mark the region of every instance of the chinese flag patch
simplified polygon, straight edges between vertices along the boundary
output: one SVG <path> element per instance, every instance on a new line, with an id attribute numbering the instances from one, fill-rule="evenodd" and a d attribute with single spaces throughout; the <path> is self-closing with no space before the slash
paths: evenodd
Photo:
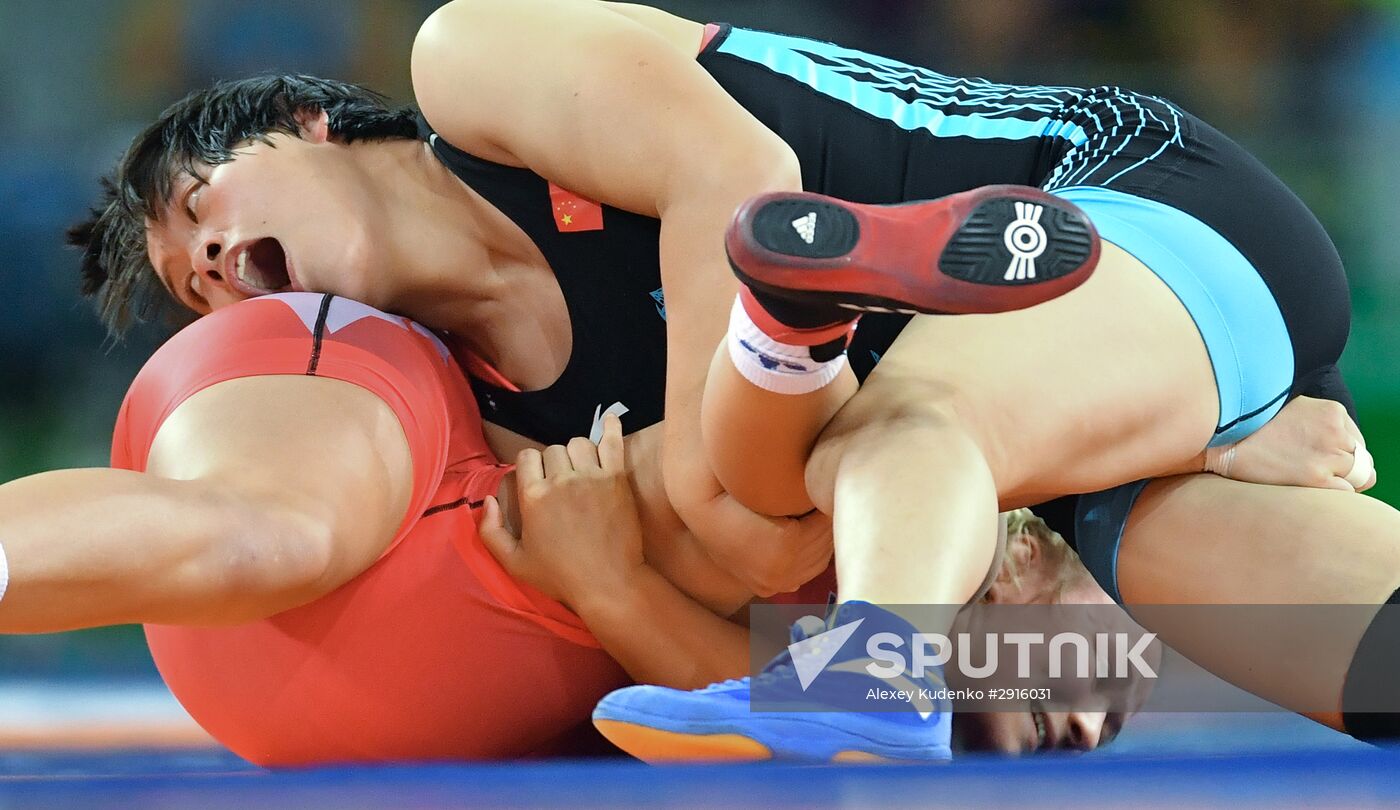
<path id="1" fill-rule="evenodd" d="M 549 190 L 555 223 L 560 232 L 596 231 L 604 228 L 602 207 L 599 203 L 550 183 Z"/>

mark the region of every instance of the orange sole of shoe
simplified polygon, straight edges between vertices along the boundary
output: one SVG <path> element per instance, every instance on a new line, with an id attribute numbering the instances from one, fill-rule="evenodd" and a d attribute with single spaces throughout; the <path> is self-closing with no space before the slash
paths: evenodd
<path id="1" fill-rule="evenodd" d="M 741 762 L 767 761 L 774 758 L 771 750 L 753 739 L 736 734 L 695 735 L 672 732 L 611 720 L 595 720 L 594 724 L 603 736 L 626 752 L 643 761 L 654 764 Z M 829 761 L 834 764 L 899 765 L 921 765 L 930 763 L 919 761 L 888 758 L 866 752 L 849 750 L 836 753 Z"/>
<path id="2" fill-rule="evenodd" d="M 735 734 L 696 735 L 665 731 L 618 721 L 596 720 L 594 724 L 602 735 L 624 751 L 648 763 L 723 762 L 765 761 L 772 759 L 772 751 L 755 740 Z"/>
<path id="3" fill-rule="evenodd" d="M 919 760 L 909 760 L 889 758 L 861 751 L 841 751 L 834 755 L 830 761 L 836 764 L 861 764 L 884 765 L 917 765 L 944 764 L 941 762 L 931 762 Z"/>

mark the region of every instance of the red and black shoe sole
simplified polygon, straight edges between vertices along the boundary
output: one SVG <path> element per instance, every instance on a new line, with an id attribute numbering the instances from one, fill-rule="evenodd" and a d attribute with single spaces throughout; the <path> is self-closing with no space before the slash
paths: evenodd
<path id="1" fill-rule="evenodd" d="M 887 206 L 851 203 L 812 193 L 777 193 L 758 196 L 743 204 L 726 232 L 726 249 L 736 276 L 756 290 L 788 300 L 863 311 L 938 314 L 996 313 L 1026 308 L 1054 298 L 1080 286 L 1092 273 L 1100 255 L 1100 240 L 1089 217 L 1074 204 L 1029 186 L 987 186 L 936 200 Z"/>

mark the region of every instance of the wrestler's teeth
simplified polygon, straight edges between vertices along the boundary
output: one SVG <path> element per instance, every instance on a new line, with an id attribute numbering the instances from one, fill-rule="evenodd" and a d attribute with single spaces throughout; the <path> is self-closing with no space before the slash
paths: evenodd
<path id="1" fill-rule="evenodd" d="M 258 286 L 248 277 L 246 267 L 248 255 L 248 251 L 245 250 L 239 253 L 236 262 L 236 274 L 240 281 L 251 286 Z"/>

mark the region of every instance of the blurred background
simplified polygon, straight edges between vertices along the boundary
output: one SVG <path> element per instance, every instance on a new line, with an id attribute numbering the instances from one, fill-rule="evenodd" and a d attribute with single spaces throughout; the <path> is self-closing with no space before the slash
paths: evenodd
<path id="1" fill-rule="evenodd" d="M 1379 464 L 1379 497 L 1400 502 L 1400 434 L 1400 278 L 1391 244 L 1400 222 L 1400 2 L 1394 0 L 654 0 L 656 5 L 695 19 L 725 21 L 830 39 L 956 75 L 978 75 L 998 81 L 1069 85 L 1119 84 L 1173 99 L 1241 142 L 1300 193 L 1327 226 L 1348 266 L 1356 318 L 1343 368 L 1360 404 L 1363 427 Z M 307 72 L 356 81 L 411 103 L 408 57 L 415 30 L 439 2 L 409 0 L 0 0 L 0 292 L 10 303 L 0 322 L 0 481 L 52 468 L 105 464 L 114 417 L 128 382 L 162 336 L 152 327 L 113 343 L 77 293 L 77 257 L 62 247 L 62 233 L 95 197 L 98 180 L 138 130 L 183 93 L 214 80 L 267 70 Z M 95 677 L 148 680 L 153 676 L 138 630 L 129 628 L 56 637 L 0 638 L 0 684 L 92 683 Z M 17 716 L 46 717 L 55 710 L 45 692 L 0 691 L 0 730 Z"/>

